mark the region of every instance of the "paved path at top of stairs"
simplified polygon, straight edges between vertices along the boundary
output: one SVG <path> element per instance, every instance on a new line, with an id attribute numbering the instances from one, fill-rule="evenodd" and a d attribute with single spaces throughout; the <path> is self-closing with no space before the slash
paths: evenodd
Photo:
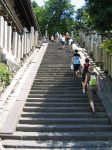
<path id="1" fill-rule="evenodd" d="M 12 149 L 15 150 L 25 150 L 34 149 L 39 150 L 39 149 L 43 150 L 48 149 L 69 150 L 73 149 L 78 150 L 108 150 L 112 149 L 112 126 L 109 121 L 107 114 L 99 98 L 95 95 L 95 102 L 96 114 L 93 114 L 89 109 L 89 105 L 88 98 L 86 94 L 82 94 L 81 79 L 80 77 L 74 77 L 73 72 L 70 68 L 70 52 L 68 48 L 65 50 L 61 49 L 58 43 L 50 43 L 46 51 L 43 59 L 41 63 L 38 71 L 34 80 L 21 115 L 15 131 L 13 134 L 1 134 L 2 143 L 6 150 Z"/>

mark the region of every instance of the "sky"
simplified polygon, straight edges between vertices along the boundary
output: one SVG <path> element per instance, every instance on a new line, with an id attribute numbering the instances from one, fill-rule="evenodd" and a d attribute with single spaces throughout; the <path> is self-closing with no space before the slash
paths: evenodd
<path id="1" fill-rule="evenodd" d="M 75 10 L 77 10 L 77 9 L 82 7 L 84 5 L 85 1 L 86 0 L 71 0 L 71 2 L 74 6 L 75 4 Z M 39 6 L 40 6 L 44 5 L 44 1 L 46 0 L 35 0 Z M 34 0 L 30 0 L 32 1 Z"/>

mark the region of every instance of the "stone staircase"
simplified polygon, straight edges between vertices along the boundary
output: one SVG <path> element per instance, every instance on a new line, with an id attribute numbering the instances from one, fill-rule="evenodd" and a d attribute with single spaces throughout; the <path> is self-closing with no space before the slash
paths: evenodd
<path id="1" fill-rule="evenodd" d="M 27 99 L 22 113 L 17 126 L 16 131 L 12 134 L 1 134 L 0 136 L 2 139 L 2 143 L 6 150 L 30 150 L 34 149 L 39 150 L 39 149 L 44 150 L 52 149 L 63 150 L 112 150 L 112 126 L 109 121 L 108 117 L 102 104 L 100 100 L 96 95 L 95 100 L 95 104 L 96 114 L 93 114 L 89 109 L 88 98 L 86 94 L 82 94 L 81 79 L 80 77 L 74 77 L 73 73 L 70 69 L 70 52 L 67 50 L 63 50 L 59 48 L 58 44 L 54 43 L 50 43 L 48 47 L 36 76 L 31 88 L 29 95 Z"/>

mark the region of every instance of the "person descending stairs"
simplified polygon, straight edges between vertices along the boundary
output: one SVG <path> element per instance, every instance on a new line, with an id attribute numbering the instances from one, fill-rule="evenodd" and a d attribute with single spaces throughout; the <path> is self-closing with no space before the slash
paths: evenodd
<path id="1" fill-rule="evenodd" d="M 32 150 L 34 149 L 39 150 L 39 149 L 43 150 L 47 149 L 52 150 L 58 149 L 59 150 L 72 150 L 70 149 L 79 150 L 108 150 L 112 149 L 112 125 L 109 121 L 108 116 L 99 98 L 96 96 L 94 100 L 96 113 L 94 115 L 89 109 L 89 102 L 87 94 L 83 94 L 82 91 L 81 81 L 82 81 L 81 77 L 74 78 L 72 70 L 70 68 L 71 61 L 70 58 L 70 51 L 64 49 L 60 49 L 59 44 L 54 42 L 49 44 L 34 80 L 30 91 L 25 104 L 14 133 L 10 134 L 5 133 L 5 134 L 0 133 L 0 136 L 2 140 L 2 144 L 5 148 L 5 150 L 13 149 L 14 150 Z"/>

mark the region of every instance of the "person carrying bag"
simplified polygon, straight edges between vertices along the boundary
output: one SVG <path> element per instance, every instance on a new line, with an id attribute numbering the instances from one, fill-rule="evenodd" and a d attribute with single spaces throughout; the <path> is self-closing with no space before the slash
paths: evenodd
<path id="1" fill-rule="evenodd" d="M 98 76 L 96 73 L 95 71 L 94 73 L 94 67 L 93 66 L 89 66 L 88 68 L 88 72 L 86 74 L 85 80 L 84 84 L 87 85 L 87 91 L 89 99 L 90 107 L 93 112 L 95 112 L 94 102 L 93 98 L 94 100 L 94 93 L 97 93 L 98 88 L 100 91 Z"/>

